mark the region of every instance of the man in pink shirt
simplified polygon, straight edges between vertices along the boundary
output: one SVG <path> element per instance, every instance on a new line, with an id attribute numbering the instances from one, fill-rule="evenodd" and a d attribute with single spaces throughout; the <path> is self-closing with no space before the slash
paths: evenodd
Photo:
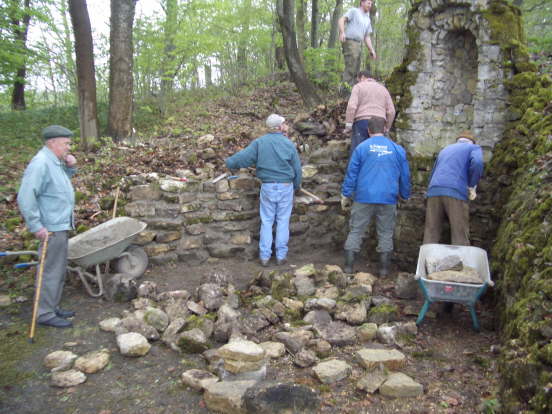
<path id="1" fill-rule="evenodd" d="M 367 127 L 368 123 L 368 119 L 376 117 L 384 119 L 385 123 L 384 136 L 388 133 L 391 128 L 395 115 L 395 108 L 388 90 L 381 84 L 372 78 L 369 70 L 363 70 L 358 73 L 357 78 L 358 83 L 353 88 L 348 103 L 346 111 L 346 126 L 343 132 L 348 134 L 352 129 L 352 134 L 350 154 L 352 154 L 355 148 L 363 141 L 369 137 Z"/>

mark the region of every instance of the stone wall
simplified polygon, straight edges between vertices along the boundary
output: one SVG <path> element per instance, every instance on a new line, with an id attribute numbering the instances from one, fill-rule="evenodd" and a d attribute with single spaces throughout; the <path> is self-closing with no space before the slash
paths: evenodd
<path id="1" fill-rule="evenodd" d="M 501 20 L 507 25 L 512 40 L 520 40 L 522 33 L 519 15 L 513 8 L 499 1 L 487 0 L 432 0 L 415 2 L 409 18 L 409 51 L 402 67 L 398 68 L 391 78 L 390 85 L 399 104 L 399 113 L 395 124 L 397 138 L 413 156 L 430 156 L 454 141 L 458 133 L 465 129 L 472 130 L 478 138 L 488 160 L 496 143 L 500 141 L 509 116 L 506 110 L 508 95 L 503 82 L 515 73 L 508 52 L 496 39 L 500 36 L 496 22 Z"/>

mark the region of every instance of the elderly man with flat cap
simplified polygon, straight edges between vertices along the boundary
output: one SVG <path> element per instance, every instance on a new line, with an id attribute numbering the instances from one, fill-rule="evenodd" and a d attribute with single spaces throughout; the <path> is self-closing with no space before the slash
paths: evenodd
<path id="1" fill-rule="evenodd" d="M 40 252 L 47 237 L 48 241 L 43 270 L 43 279 L 37 316 L 39 324 L 59 328 L 67 328 L 72 326 L 72 322 L 67 319 L 75 315 L 73 311 L 61 309 L 59 305 L 61 299 L 66 273 L 68 246 L 68 231 L 74 228 L 73 212 L 75 201 L 73 188 L 70 180 L 76 171 L 76 158 L 69 153 L 73 133 L 65 127 L 53 125 L 42 130 L 44 146 L 33 158 L 25 170 L 17 198 L 19 208 L 29 230 L 42 242 Z"/>
<path id="2" fill-rule="evenodd" d="M 256 175 L 262 182 L 260 196 L 260 214 L 261 222 L 259 246 L 259 257 L 262 265 L 267 266 L 272 255 L 273 229 L 274 222 L 276 222 L 275 252 L 278 265 L 284 264 L 287 258 L 289 234 L 289 223 L 293 205 L 294 190 L 299 190 L 301 186 L 302 173 L 299 155 L 294 144 L 287 138 L 288 126 L 282 116 L 273 113 L 266 119 L 266 124 L 270 132 L 251 142 L 249 146 L 225 160 L 228 169 L 238 169 L 256 165 Z"/>

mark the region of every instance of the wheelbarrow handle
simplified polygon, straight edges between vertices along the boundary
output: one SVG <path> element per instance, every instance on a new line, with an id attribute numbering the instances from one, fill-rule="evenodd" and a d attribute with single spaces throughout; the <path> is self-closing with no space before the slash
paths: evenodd
<path id="1" fill-rule="evenodd" d="M 0 257 L 6 256 L 17 255 L 17 256 L 22 255 L 34 255 L 38 256 L 38 252 L 36 251 L 6 251 L 4 252 L 0 252 Z"/>
<path id="2" fill-rule="evenodd" d="M 22 269 L 37 265 L 39 263 L 37 262 L 27 262 L 25 263 L 19 263 L 14 265 L 14 268 L 17 269 Z"/>

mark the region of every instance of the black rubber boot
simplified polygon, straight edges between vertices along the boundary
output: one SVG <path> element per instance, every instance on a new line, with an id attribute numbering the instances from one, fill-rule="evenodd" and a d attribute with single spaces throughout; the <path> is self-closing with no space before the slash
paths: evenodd
<path id="1" fill-rule="evenodd" d="M 350 250 L 345 250 L 345 263 L 344 272 L 348 274 L 352 274 L 353 272 L 353 266 L 355 257 L 355 252 Z"/>
<path id="2" fill-rule="evenodd" d="M 384 277 L 388 276 L 390 268 L 390 264 L 391 256 L 392 252 L 382 252 L 384 253 L 380 253 L 380 262 L 379 275 L 380 277 Z"/>

